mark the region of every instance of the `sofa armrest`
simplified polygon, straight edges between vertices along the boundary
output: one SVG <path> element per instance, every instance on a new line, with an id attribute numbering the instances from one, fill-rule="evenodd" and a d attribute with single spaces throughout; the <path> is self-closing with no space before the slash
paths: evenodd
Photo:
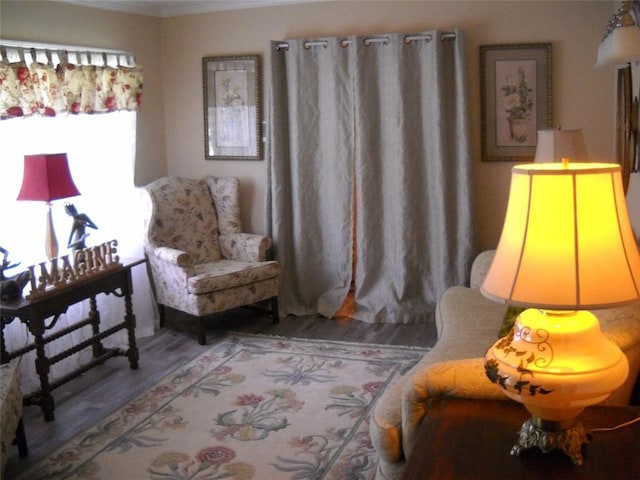
<path id="1" fill-rule="evenodd" d="M 473 262 L 470 277 L 470 288 L 478 289 L 481 285 L 484 279 L 487 274 L 493 260 L 496 250 L 486 250 L 477 255 Z"/>
<path id="2" fill-rule="evenodd" d="M 223 258 L 242 261 L 266 261 L 267 257 L 267 252 L 271 245 L 271 241 L 269 237 L 257 234 L 241 233 L 232 233 L 225 235 L 219 235 L 219 244 Z"/>
<path id="3" fill-rule="evenodd" d="M 505 400 L 504 394 L 485 376 L 484 357 L 441 362 L 430 365 L 415 373 L 409 382 L 405 382 L 402 398 L 402 448 L 406 459 L 414 446 L 420 426 L 428 417 L 430 400 L 437 397 L 448 396 L 463 398 Z M 422 453 L 428 456 L 428 451 Z"/>

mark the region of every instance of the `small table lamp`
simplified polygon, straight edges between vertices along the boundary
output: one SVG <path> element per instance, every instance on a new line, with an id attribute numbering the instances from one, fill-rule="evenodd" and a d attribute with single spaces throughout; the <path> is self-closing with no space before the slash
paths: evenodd
<path id="1" fill-rule="evenodd" d="M 587 161 L 586 149 L 583 136 L 581 129 L 567 129 L 563 130 L 559 128 L 558 129 L 538 130 L 537 135 L 537 143 L 536 152 L 534 160 L 536 163 L 557 162 L 561 162 L 564 157 L 569 158 L 575 162 L 582 162 Z"/>
<path id="2" fill-rule="evenodd" d="M 538 163 L 513 166 L 508 206 L 502 233 L 493 262 L 480 290 L 486 297 L 506 304 L 529 308 L 520 314 L 511 332 L 488 349 L 485 361 L 486 374 L 509 397 L 523 404 L 532 416 L 523 425 L 517 442 L 510 451 L 513 456 L 535 445 L 545 452 L 559 448 L 578 465 L 582 464 L 581 446 L 588 441 L 584 428 L 576 418 L 585 407 L 601 402 L 626 380 L 629 368 L 625 354 L 602 334 L 597 318 L 586 309 L 608 308 L 640 301 L 640 257 L 628 216 L 619 165 L 596 163 L 565 163 Z"/>
<path id="3" fill-rule="evenodd" d="M 58 254 L 58 246 L 52 221 L 51 206 L 51 201 L 64 198 L 75 196 L 80 194 L 71 177 L 66 153 L 58 154 L 24 155 L 24 171 L 22 185 L 17 200 L 43 201 L 47 203 L 47 211 L 45 237 L 45 249 L 48 259 L 56 258 Z"/>

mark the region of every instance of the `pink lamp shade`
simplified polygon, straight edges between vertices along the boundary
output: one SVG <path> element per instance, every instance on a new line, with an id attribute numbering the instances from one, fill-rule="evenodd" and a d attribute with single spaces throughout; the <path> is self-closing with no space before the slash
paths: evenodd
<path id="1" fill-rule="evenodd" d="M 48 154 L 24 155 L 24 170 L 22 186 L 17 198 L 17 200 L 28 200 L 49 202 L 53 200 L 75 196 L 80 194 L 71 176 L 66 153 L 61 153 L 57 154 Z"/>

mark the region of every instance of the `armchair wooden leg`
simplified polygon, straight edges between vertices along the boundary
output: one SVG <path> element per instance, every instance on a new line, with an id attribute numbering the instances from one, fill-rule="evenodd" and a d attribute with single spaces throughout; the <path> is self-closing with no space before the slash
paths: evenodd
<path id="1" fill-rule="evenodd" d="M 199 317 L 198 320 L 198 341 L 200 345 L 206 345 L 206 325 L 203 317 Z"/>
<path id="2" fill-rule="evenodd" d="M 165 326 L 164 325 L 166 318 L 166 309 L 164 305 L 159 303 L 157 304 L 159 315 L 159 325 L 161 328 Z"/>
<path id="3" fill-rule="evenodd" d="M 271 298 L 271 308 L 272 312 L 273 324 L 278 324 L 279 322 L 279 312 L 278 301 L 278 297 L 276 296 Z"/>
<path id="4" fill-rule="evenodd" d="M 17 446 L 20 459 L 28 456 L 28 449 L 25 431 L 24 428 L 24 424 L 22 418 L 21 418 L 18 424 L 15 434 L 15 442 Z"/>

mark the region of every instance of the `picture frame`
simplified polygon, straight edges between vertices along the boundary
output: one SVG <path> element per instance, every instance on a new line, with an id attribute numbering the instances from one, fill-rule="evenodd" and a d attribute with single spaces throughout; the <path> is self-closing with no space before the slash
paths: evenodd
<path id="1" fill-rule="evenodd" d="M 481 130 L 481 160 L 487 162 L 504 161 L 529 162 L 534 160 L 537 143 L 537 131 L 552 128 L 552 43 L 536 43 L 534 44 L 488 45 L 480 46 Z"/>
<path id="2" fill-rule="evenodd" d="M 209 160 L 261 160 L 263 154 L 261 128 L 261 97 L 260 58 L 256 55 L 242 56 L 202 57 L 204 119 L 204 136 L 205 158 Z"/>

